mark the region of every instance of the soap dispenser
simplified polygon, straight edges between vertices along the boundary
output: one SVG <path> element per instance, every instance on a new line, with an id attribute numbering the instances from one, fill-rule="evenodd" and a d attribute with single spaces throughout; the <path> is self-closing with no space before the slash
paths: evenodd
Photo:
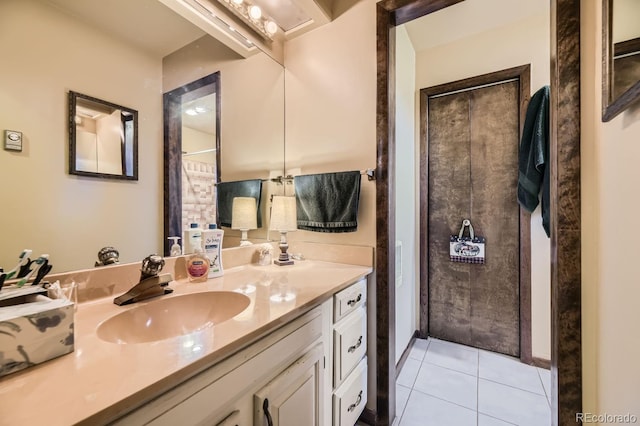
<path id="1" fill-rule="evenodd" d="M 201 246 L 195 246 L 195 252 L 188 257 L 186 264 L 187 273 L 188 277 L 191 282 L 202 282 L 207 280 L 210 267 L 210 263 L 208 257 L 204 253 Z"/>
<path id="2" fill-rule="evenodd" d="M 179 244 L 178 245 L 178 240 L 180 240 L 180 237 L 168 237 L 168 239 L 173 241 L 173 242 L 170 249 L 170 256 L 173 257 L 182 255 L 182 250 Z"/>

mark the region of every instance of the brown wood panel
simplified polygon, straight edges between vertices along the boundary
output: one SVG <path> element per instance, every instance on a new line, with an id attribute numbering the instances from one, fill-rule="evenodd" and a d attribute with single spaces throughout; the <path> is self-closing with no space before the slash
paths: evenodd
<path id="1" fill-rule="evenodd" d="M 470 217 L 476 232 L 487 239 L 486 263 L 482 265 L 470 265 L 471 275 L 471 324 L 472 346 L 515 356 L 520 356 L 519 297 L 519 206 L 515 197 L 518 175 L 519 115 L 518 107 L 519 87 L 517 80 L 470 91 L 470 111 L 471 207 Z"/>
<path id="2" fill-rule="evenodd" d="M 428 219 L 429 236 L 428 243 L 428 333 L 432 336 L 515 356 L 520 356 L 520 213 L 516 198 L 518 150 L 520 127 L 520 88 L 518 80 L 428 99 L 428 154 L 429 158 Z M 471 219 L 477 233 L 487 238 L 487 260 L 483 266 L 449 262 L 449 236 L 456 232 L 464 218 Z"/>
<path id="3" fill-rule="evenodd" d="M 430 237 L 428 241 L 429 301 L 429 334 L 435 337 L 471 345 L 470 308 L 470 274 L 469 265 L 449 262 L 449 239 L 452 232 L 456 232 L 463 219 L 469 217 L 471 190 L 469 183 L 470 175 L 469 94 L 466 92 L 457 94 L 429 99 L 429 166 L 428 224 Z"/>

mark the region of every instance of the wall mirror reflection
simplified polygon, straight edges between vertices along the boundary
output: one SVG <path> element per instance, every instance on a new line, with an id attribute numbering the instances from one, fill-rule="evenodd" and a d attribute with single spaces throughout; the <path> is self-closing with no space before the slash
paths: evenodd
<path id="1" fill-rule="evenodd" d="M 163 93 L 218 71 L 221 75 L 222 112 L 220 135 L 222 181 L 267 178 L 270 170 L 282 170 L 284 162 L 284 67 L 257 46 L 245 57 L 222 44 L 203 22 L 198 26 L 157 0 L 10 0 L 0 2 L 0 13 L 7 34 L 21 34 L 28 27 L 30 37 L 18 37 L 0 45 L 3 57 L 12 58 L 13 67 L 0 67 L 0 120 L 2 128 L 23 132 L 23 152 L 0 154 L 0 168 L 5 176 L 22 176 L 20 185 L 8 185 L 2 194 L 21 209 L 5 209 L 0 222 L 0 232 L 4 236 L 0 251 L 0 267 L 13 268 L 22 250 L 29 247 L 36 256 L 49 253 L 54 273 L 94 267 L 100 247 L 112 246 L 119 250 L 121 263 L 138 262 L 151 253 L 162 253 L 164 244 L 162 207 L 164 195 L 163 166 Z M 89 179 L 69 174 L 68 97 L 69 89 L 138 110 L 138 180 Z M 239 243 L 241 231 L 228 229 L 225 233 L 225 244 Z M 48 190 L 41 191 L 44 180 Z M 77 249 L 69 251 L 69 243 Z M 57 206 L 53 210 L 42 206 Z"/>
<path id="2" fill-rule="evenodd" d="M 138 131 L 138 114 L 136 110 L 75 92 L 69 91 L 69 173 L 74 175 L 91 176 L 102 178 L 138 180 Z"/>
<path id="3" fill-rule="evenodd" d="M 603 0 L 603 121 L 609 121 L 640 99 L 640 23 L 637 18 L 640 14 L 640 3 L 636 0 Z"/>

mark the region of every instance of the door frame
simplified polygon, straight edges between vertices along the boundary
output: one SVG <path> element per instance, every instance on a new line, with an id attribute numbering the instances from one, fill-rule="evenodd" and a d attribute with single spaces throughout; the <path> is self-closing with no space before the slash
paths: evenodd
<path id="1" fill-rule="evenodd" d="M 580 80 L 580 0 L 550 0 L 551 42 L 550 154 L 551 170 L 550 224 L 551 228 L 551 387 L 552 426 L 575 423 L 575 414 L 582 411 L 581 276 L 581 249 L 580 143 L 581 129 Z M 395 354 L 395 197 L 395 122 L 391 118 L 395 116 L 395 27 L 463 0 L 382 0 L 376 4 L 377 87 L 376 127 L 377 162 L 376 173 L 376 242 L 375 269 L 376 396 L 374 412 L 368 413 L 366 420 L 377 425 L 389 425 L 395 417 L 395 379 L 396 375 Z"/>
<path id="2" fill-rule="evenodd" d="M 527 107 L 530 97 L 530 64 L 520 66 L 511 68 L 426 88 L 420 89 L 420 198 L 419 202 L 420 242 L 420 300 L 419 337 L 424 339 L 428 337 L 429 304 L 429 290 L 428 267 L 429 252 L 428 247 L 428 211 L 429 206 L 428 197 L 429 193 L 428 176 L 429 165 L 428 152 L 429 147 L 428 132 L 428 100 L 430 96 L 463 90 L 468 90 L 478 86 L 499 84 L 508 80 L 518 79 L 518 103 L 519 131 L 518 146 L 522 134 Z M 528 364 L 532 362 L 531 323 L 531 255 L 530 214 L 520 206 L 519 212 L 519 353 L 521 361 Z"/>

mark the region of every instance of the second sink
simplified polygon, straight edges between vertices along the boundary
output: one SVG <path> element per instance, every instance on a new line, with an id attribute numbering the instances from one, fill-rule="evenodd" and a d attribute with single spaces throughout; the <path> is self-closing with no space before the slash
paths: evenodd
<path id="1" fill-rule="evenodd" d="M 226 321 L 243 311 L 250 304 L 250 299 L 241 293 L 222 291 L 207 292 L 186 294 L 150 301 L 109 318 L 100 324 L 97 329 L 97 334 L 100 339 L 114 343 L 141 343 L 157 341 L 187 334 Z"/>

